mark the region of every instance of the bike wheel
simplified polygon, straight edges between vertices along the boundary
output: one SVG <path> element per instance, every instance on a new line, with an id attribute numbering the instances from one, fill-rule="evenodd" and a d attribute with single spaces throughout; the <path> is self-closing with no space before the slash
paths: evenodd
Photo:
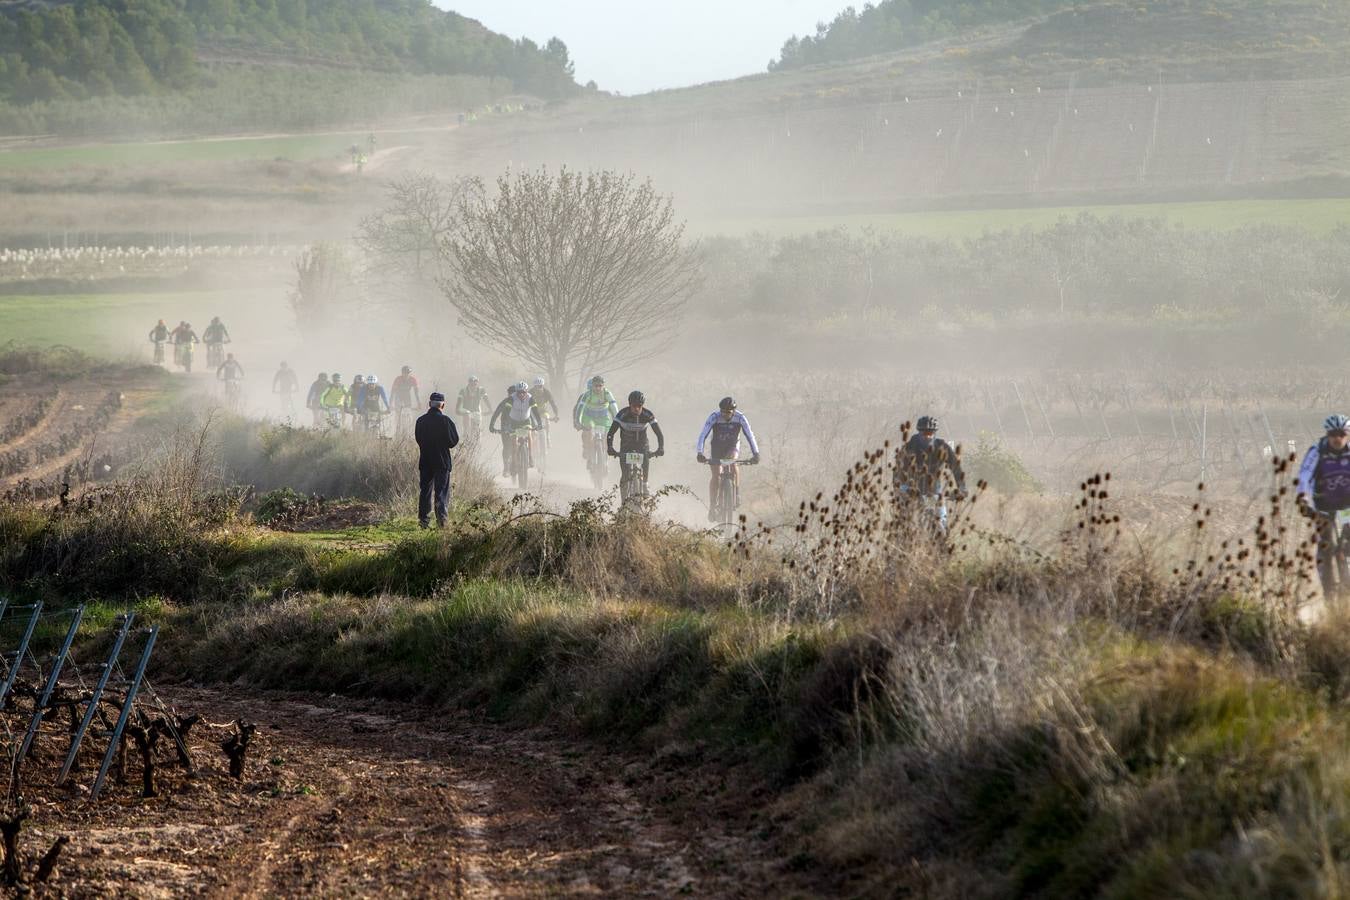
<path id="1" fill-rule="evenodd" d="M 522 491 L 527 490 L 529 473 L 528 445 L 518 441 L 514 458 L 515 477 L 518 489 Z"/>
<path id="2" fill-rule="evenodd" d="M 718 523 L 724 528 L 729 527 L 732 523 L 736 506 L 735 487 L 735 481 L 728 473 L 722 476 L 719 498 Z"/>

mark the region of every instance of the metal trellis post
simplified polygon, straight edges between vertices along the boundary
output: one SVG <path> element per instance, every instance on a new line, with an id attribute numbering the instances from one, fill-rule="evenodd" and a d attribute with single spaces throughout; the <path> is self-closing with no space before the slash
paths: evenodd
<path id="1" fill-rule="evenodd" d="M 91 791 L 90 802 L 98 800 L 108 771 L 117 753 L 121 737 L 131 713 L 138 690 L 143 679 L 158 632 L 158 626 L 152 626 L 148 631 L 146 643 L 133 678 L 127 687 L 126 696 L 117 722 L 111 735 L 110 743 Z"/>
<path id="2" fill-rule="evenodd" d="M 81 606 L 76 609 L 66 636 L 58 653 L 52 663 L 52 668 L 42 692 L 36 700 L 34 711 L 28 728 L 14 764 L 16 769 L 22 764 L 31 747 L 44 715 L 46 707 L 56 686 L 81 622 L 85 607 Z"/>
<path id="3" fill-rule="evenodd" d="M 24 634 L 17 649 L 12 652 L 14 659 L 7 672 L 3 683 L 0 687 L 0 708 L 2 708 L 5 700 L 13 686 L 23 659 L 26 653 L 41 612 L 43 604 L 40 600 L 31 607 L 32 612 Z"/>
<path id="4" fill-rule="evenodd" d="M 71 743 L 63 766 L 56 780 L 56 785 L 60 786 L 64 782 L 74 765 L 81 742 L 96 713 L 99 702 L 109 680 L 121 650 L 135 617 L 134 611 L 120 616 L 121 625 L 116 635 L 107 660 L 103 664 L 101 674 L 90 698 L 82 720 L 76 732 L 72 736 Z"/>

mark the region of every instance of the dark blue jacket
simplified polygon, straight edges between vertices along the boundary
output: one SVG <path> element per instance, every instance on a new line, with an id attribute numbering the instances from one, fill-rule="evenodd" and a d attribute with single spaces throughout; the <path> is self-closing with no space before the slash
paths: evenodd
<path id="1" fill-rule="evenodd" d="M 417 419 L 415 426 L 415 438 L 420 450 L 419 467 L 423 472 L 449 472 L 452 467 L 450 451 L 460 442 L 455 423 L 439 409 L 433 408 Z"/>

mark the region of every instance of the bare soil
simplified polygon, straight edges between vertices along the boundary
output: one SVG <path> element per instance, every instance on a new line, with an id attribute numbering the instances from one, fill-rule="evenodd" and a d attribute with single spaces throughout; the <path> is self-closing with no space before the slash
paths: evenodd
<path id="1" fill-rule="evenodd" d="M 128 763 L 129 776 L 92 805 L 84 802 L 92 775 L 92 755 L 73 789 L 39 800 L 20 840 L 26 852 L 39 856 L 60 833 L 71 837 L 53 881 L 35 891 L 40 896 L 82 897 L 481 896 L 805 896 L 822 892 L 789 866 L 784 838 L 757 808 L 764 789 L 706 761 L 696 766 L 694 746 L 641 758 L 617 754 L 538 730 L 523 731 L 414 706 L 325 696 L 261 693 L 236 689 L 175 688 L 167 692 L 182 710 L 203 713 L 215 727 L 242 718 L 259 724 L 242 782 L 231 779 L 217 741 L 227 732 L 200 724 L 190 737 L 199 773 L 188 779 L 176 768 L 163 768 L 160 797 L 141 799 L 139 763 Z M 63 740 L 46 737 L 26 775 L 34 793 L 44 793 Z"/>

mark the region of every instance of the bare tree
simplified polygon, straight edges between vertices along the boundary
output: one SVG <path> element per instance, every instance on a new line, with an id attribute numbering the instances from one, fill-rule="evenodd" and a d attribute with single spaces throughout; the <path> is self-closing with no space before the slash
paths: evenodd
<path id="1" fill-rule="evenodd" d="M 356 243 L 367 256 L 368 275 L 387 286 L 430 292 L 444 273 L 441 256 L 443 241 L 453 228 L 457 210 L 468 183 L 462 179 L 446 182 L 426 173 L 406 174 L 388 184 L 386 204 L 379 212 L 363 217 L 359 224 Z"/>
<path id="2" fill-rule="evenodd" d="M 462 323 L 472 336 L 546 373 L 560 385 L 595 368 L 625 365 L 647 358 L 674 334 L 683 307 L 699 280 L 694 254 L 682 245 L 684 226 L 675 222 L 670 199 L 656 193 L 649 182 L 608 171 L 579 174 L 563 169 L 555 175 L 545 170 L 499 177 L 494 199 L 476 179 L 459 204 L 459 224 L 444 242 L 444 258 L 449 274 L 441 283 L 447 300 L 459 311 Z"/>
<path id="3" fill-rule="evenodd" d="M 355 305 L 356 293 L 350 264 L 341 247 L 328 243 L 318 243 L 305 250 L 295 262 L 296 277 L 289 299 L 298 329 L 306 340 L 316 340 L 349 317 Z"/>

